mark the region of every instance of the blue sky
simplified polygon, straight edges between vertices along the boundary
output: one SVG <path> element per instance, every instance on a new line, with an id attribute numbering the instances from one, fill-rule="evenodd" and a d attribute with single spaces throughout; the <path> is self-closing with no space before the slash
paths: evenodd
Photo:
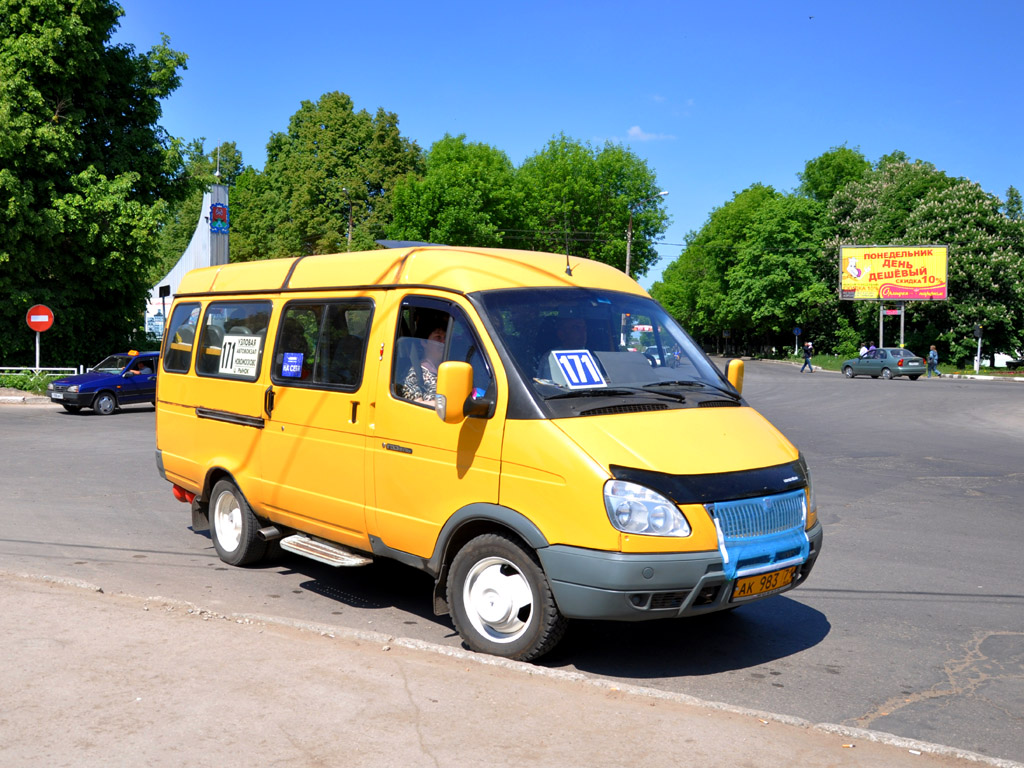
<path id="1" fill-rule="evenodd" d="M 224 0 L 220 2 L 121 0 L 126 13 L 113 40 L 146 51 L 168 33 L 172 47 L 190 56 L 181 87 L 164 102 L 163 127 L 186 140 L 205 136 L 208 149 L 223 141 L 235 141 L 246 163 L 262 169 L 270 133 L 283 131 L 302 102 L 336 90 L 350 94 L 358 110 L 396 112 L 402 134 L 426 149 L 447 132 L 502 149 L 517 166 L 559 133 L 600 147 L 606 140 L 627 144 L 656 174 L 672 222 L 658 250 L 663 259 L 640 282 L 647 288 L 679 253 L 687 231 L 701 228 L 711 211 L 754 182 L 792 191 L 806 162 L 840 144 L 859 148 L 871 162 L 897 148 L 1002 198 L 1010 184 L 1024 189 L 1024 154 L 1021 150 L 1024 3 L 1017 0 L 923 1 L 668 2 L 664 0 L 512 3 L 309 0 L 297 4 L 260 0 Z"/>

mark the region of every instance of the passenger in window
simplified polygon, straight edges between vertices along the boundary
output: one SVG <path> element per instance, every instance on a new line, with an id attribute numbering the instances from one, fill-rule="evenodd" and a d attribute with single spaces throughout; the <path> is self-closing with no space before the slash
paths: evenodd
<path id="1" fill-rule="evenodd" d="M 434 328 L 422 342 L 422 357 L 419 363 L 410 367 L 404 379 L 401 390 L 401 396 L 406 399 L 424 403 L 433 404 L 436 399 L 437 373 L 438 367 L 443 359 L 446 334 L 446 327 L 439 326 Z"/>
<path id="2" fill-rule="evenodd" d="M 132 366 L 126 373 L 128 375 L 149 375 L 153 372 L 148 360 L 142 359 L 135 362 Z"/>

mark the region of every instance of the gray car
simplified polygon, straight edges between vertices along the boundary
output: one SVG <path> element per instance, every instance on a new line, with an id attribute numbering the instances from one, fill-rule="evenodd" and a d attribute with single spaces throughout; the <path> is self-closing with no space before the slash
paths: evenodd
<path id="1" fill-rule="evenodd" d="M 912 380 L 917 380 L 926 370 L 926 363 L 922 358 L 903 348 L 880 348 L 870 351 L 858 358 L 847 360 L 842 364 L 842 371 L 847 378 L 852 378 L 858 375 L 866 375 L 875 378 L 881 377 L 887 379 L 899 376 L 906 376 Z"/>

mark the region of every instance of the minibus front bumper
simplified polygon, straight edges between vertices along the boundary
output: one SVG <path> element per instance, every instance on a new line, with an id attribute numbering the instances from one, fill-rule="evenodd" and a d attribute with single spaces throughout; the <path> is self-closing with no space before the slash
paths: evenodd
<path id="1" fill-rule="evenodd" d="M 637 621 L 705 614 L 787 591 L 803 583 L 809 574 L 820 551 L 823 536 L 820 522 L 806 532 L 810 544 L 808 558 L 796 568 L 792 581 L 784 586 L 739 599 L 733 599 L 734 581 L 727 577 L 720 552 L 634 554 L 606 552 L 561 545 L 539 548 L 538 553 L 560 612 L 568 618 Z"/>

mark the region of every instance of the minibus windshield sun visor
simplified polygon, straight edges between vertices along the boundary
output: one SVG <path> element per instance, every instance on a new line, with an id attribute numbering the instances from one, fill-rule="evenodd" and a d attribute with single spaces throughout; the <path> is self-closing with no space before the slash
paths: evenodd
<path id="1" fill-rule="evenodd" d="M 704 504 L 719 501 L 758 497 L 795 490 L 807 486 L 807 473 L 801 461 L 796 461 L 780 465 L 743 471 L 693 475 L 676 475 L 612 465 L 609 470 L 615 479 L 636 483 L 652 489 L 666 496 L 678 504 Z"/>
<path id="2" fill-rule="evenodd" d="M 646 296 L 598 289 L 553 287 L 549 288 L 522 288 L 488 291 L 477 294 L 481 306 L 520 374 L 541 401 L 582 396 L 636 397 L 646 396 L 685 402 L 686 395 L 704 387 L 738 400 L 738 394 L 692 339 L 661 306 Z"/>

